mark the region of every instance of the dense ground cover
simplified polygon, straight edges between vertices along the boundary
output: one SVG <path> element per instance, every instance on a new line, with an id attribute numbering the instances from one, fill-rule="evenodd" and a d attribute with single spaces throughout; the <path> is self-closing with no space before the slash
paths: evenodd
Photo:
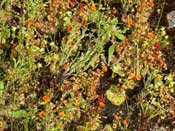
<path id="1" fill-rule="evenodd" d="M 172 131 L 175 127 L 175 72 L 175 59 L 174 30 L 169 28 L 166 17 L 167 13 L 173 10 L 175 3 L 170 0 L 104 0 L 21 0 L 1 0 L 0 5 L 0 131 Z"/>

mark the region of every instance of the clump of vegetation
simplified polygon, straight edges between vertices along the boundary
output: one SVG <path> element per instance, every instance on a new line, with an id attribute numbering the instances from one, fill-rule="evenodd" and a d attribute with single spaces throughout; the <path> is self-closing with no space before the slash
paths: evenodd
<path id="1" fill-rule="evenodd" d="M 121 131 L 136 130 L 140 131 L 159 130 L 173 130 L 173 125 L 171 124 L 175 118 L 174 105 L 175 97 L 174 93 L 175 81 L 174 68 L 169 59 L 174 57 L 172 42 L 173 38 L 168 36 L 166 26 L 162 26 L 162 18 L 166 1 L 140 0 L 128 1 L 130 0 L 112 0 L 108 1 L 100 0 L 80 0 L 82 1 L 74 0 L 28 0 L 24 1 L 16 0 L 10 2 L 3 0 L 0 4 L 0 130 L 5 131 L 66 131 Z M 156 11 L 155 19 L 151 19 Z"/>

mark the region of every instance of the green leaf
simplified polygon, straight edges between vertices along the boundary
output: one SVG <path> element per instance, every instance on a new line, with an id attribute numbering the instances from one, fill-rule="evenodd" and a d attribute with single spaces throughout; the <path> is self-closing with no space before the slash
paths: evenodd
<path id="1" fill-rule="evenodd" d="M 109 49 L 108 50 L 108 64 L 109 64 L 115 51 L 115 45 L 111 45 Z"/>
<path id="2" fill-rule="evenodd" d="M 151 113 L 149 117 L 148 116 L 148 120 L 150 120 L 156 117 L 157 116 L 161 115 L 162 113 L 160 109 L 156 109 L 153 111 L 151 111 Z"/>
<path id="3" fill-rule="evenodd" d="M 113 25 L 117 25 L 118 24 L 118 20 L 119 19 L 115 18 L 111 20 L 111 22 Z"/>
<path id="4" fill-rule="evenodd" d="M 8 26 L 3 26 L 2 29 L 1 34 L 2 38 L 6 39 L 10 37 L 10 30 Z"/>
<path id="5" fill-rule="evenodd" d="M 114 66 L 113 65 L 112 71 L 115 73 L 119 73 L 121 69 L 121 67 L 119 63 L 117 64 Z"/>
<path id="6" fill-rule="evenodd" d="M 125 101 L 126 97 L 125 90 L 123 89 L 118 88 L 114 86 L 110 86 L 112 87 L 108 90 L 107 89 L 106 96 L 107 94 L 107 99 L 114 105 L 119 106 L 120 105 Z"/>
<path id="7" fill-rule="evenodd" d="M 0 95 L 2 95 L 4 89 L 4 85 L 3 81 L 0 81 Z"/>
<path id="8" fill-rule="evenodd" d="M 99 55 L 94 55 L 91 59 L 87 65 L 89 67 L 90 65 L 93 69 L 94 68 L 96 67 L 99 60 Z"/>
<path id="9" fill-rule="evenodd" d="M 3 81 L 0 81 L 0 90 L 3 90 L 4 89 L 4 85 Z"/>
<path id="10" fill-rule="evenodd" d="M 4 51 L 1 49 L 0 50 L 0 55 L 3 54 Z"/>
<path id="11" fill-rule="evenodd" d="M 11 112 L 12 117 L 17 118 L 25 117 L 27 114 L 26 110 L 19 110 Z"/>
<path id="12" fill-rule="evenodd" d="M 118 31 L 117 32 L 116 30 L 115 35 L 119 40 L 124 40 L 125 38 L 125 36 Z"/>

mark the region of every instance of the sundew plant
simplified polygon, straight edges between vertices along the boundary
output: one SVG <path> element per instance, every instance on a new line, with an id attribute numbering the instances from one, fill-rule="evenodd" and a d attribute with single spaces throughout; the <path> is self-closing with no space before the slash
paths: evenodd
<path id="1" fill-rule="evenodd" d="M 175 55 L 173 15 L 175 3 L 170 0 L 91 0 L 27 0 L 23 1 L 17 0 L 1 0 L 0 5 L 0 131 L 171 131 L 175 129 L 175 113 L 174 109 L 175 105 Z"/>

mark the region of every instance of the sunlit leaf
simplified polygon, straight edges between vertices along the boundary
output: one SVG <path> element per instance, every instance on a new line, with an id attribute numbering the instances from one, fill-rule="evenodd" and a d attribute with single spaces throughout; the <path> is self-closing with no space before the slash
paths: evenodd
<path id="1" fill-rule="evenodd" d="M 115 73 L 119 73 L 121 69 L 121 68 L 120 64 L 116 64 L 115 67 L 114 65 L 112 71 Z"/>
<path id="2" fill-rule="evenodd" d="M 115 50 L 115 45 L 111 45 L 108 51 L 108 64 L 109 64 L 111 60 Z"/>
<path id="3" fill-rule="evenodd" d="M 25 117 L 27 113 L 25 110 L 19 110 L 11 112 L 12 117 L 17 118 Z"/>
<path id="4" fill-rule="evenodd" d="M 117 32 L 116 30 L 115 35 L 119 40 L 124 40 L 125 38 L 125 36 L 118 31 Z"/>
<path id="5" fill-rule="evenodd" d="M 111 23 L 114 24 L 118 24 L 118 20 L 119 19 L 115 18 L 111 20 Z"/>
<path id="6" fill-rule="evenodd" d="M 4 89 L 4 85 L 3 81 L 0 81 L 0 94 L 1 96 Z"/>
<path id="7" fill-rule="evenodd" d="M 121 89 L 119 89 L 119 88 L 115 86 L 111 86 L 111 87 L 108 91 L 107 89 L 106 96 L 107 94 L 107 99 L 114 105 L 119 106 L 120 105 L 125 101 L 126 97 L 125 90 Z"/>

